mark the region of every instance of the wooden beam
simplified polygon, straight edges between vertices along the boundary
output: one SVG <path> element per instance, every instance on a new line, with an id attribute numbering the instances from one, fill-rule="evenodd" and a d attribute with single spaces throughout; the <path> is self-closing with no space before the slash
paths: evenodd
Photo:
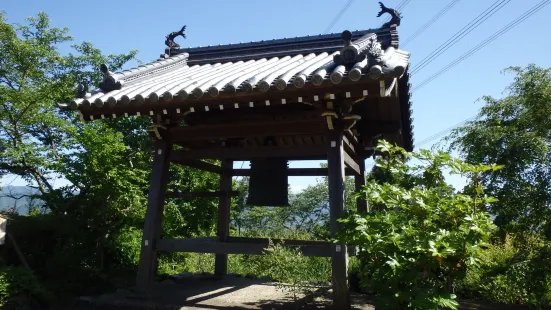
<path id="1" fill-rule="evenodd" d="M 264 254 L 268 244 L 268 238 L 259 242 L 251 242 L 242 240 L 228 239 L 228 242 L 220 242 L 217 237 L 212 237 L 208 239 L 203 238 L 198 240 L 194 238 L 182 239 L 163 239 L 159 240 L 158 247 L 159 251 L 172 252 L 190 252 L 203 253 L 226 254 L 240 254 L 257 255 Z M 308 241 L 302 242 L 297 240 L 292 244 L 284 243 L 285 246 L 299 247 L 304 256 L 331 257 L 331 242 L 321 242 L 317 244 L 313 244 Z"/>
<path id="2" fill-rule="evenodd" d="M 170 130 L 175 142 L 204 140 L 223 139 L 247 137 L 278 136 L 310 135 L 315 134 L 324 134 L 327 130 L 327 126 L 321 117 L 316 119 L 302 120 L 259 122 L 245 122 L 228 124 L 202 125 L 179 127 L 175 127 Z"/>
<path id="3" fill-rule="evenodd" d="M 358 163 L 362 160 L 357 160 L 346 152 L 346 151 L 343 150 L 343 157 L 345 165 L 354 171 L 355 175 L 361 175 L 360 163 Z"/>
<path id="4" fill-rule="evenodd" d="M 324 146 L 305 146 L 299 147 L 295 146 L 289 147 L 267 146 L 266 147 L 252 148 L 240 148 L 236 147 L 232 148 L 225 148 L 221 147 L 217 148 L 202 149 L 180 150 L 174 151 L 172 154 L 171 161 L 176 162 L 180 162 L 188 160 L 209 159 L 228 159 L 242 161 L 257 158 L 265 158 L 269 157 L 274 158 L 282 157 L 287 158 L 290 160 L 298 160 L 323 159 L 326 151 Z"/>
<path id="5" fill-rule="evenodd" d="M 327 176 L 328 172 L 327 168 L 288 168 L 288 176 Z M 232 176 L 250 176 L 252 170 L 248 169 L 233 169 Z M 346 168 L 344 173 L 347 175 L 353 175 L 356 173 L 352 169 Z"/>
<path id="6" fill-rule="evenodd" d="M 160 238 L 161 226 L 165 196 L 166 188 L 168 180 L 170 160 L 170 156 L 172 149 L 172 143 L 169 137 L 166 136 L 162 139 L 155 140 L 155 153 L 150 181 L 150 187 L 148 195 L 148 203 L 146 211 L 138 270 L 137 279 L 137 287 L 145 292 L 152 285 L 156 276 L 157 266 L 157 253 L 156 244 Z"/>
<path id="7" fill-rule="evenodd" d="M 337 220 L 344 215 L 345 205 L 345 179 L 344 172 L 345 154 L 343 146 L 343 133 L 336 130 L 327 135 L 327 144 L 328 170 L 329 174 L 328 178 L 330 214 L 330 231 L 331 237 L 335 237 L 342 225 Z M 345 243 L 333 243 L 331 247 L 332 280 L 333 296 L 333 307 L 336 309 L 350 309 L 350 297 L 348 285 L 347 271 L 348 265 L 348 255 Z"/>
<path id="8" fill-rule="evenodd" d="M 187 161 L 178 162 L 176 163 L 180 164 L 197 169 L 215 173 L 220 174 L 224 173 L 222 167 L 215 165 L 199 160 L 185 160 Z"/>
<path id="9" fill-rule="evenodd" d="M 355 182 L 355 191 L 358 193 L 362 190 L 366 183 L 365 170 L 365 162 L 363 159 L 360 163 L 360 170 L 361 174 L 357 175 L 354 176 Z M 363 195 L 358 195 L 356 199 L 356 203 L 357 211 L 361 213 L 366 212 L 368 212 L 368 205 L 367 201 Z"/>
<path id="10" fill-rule="evenodd" d="M 231 196 L 227 195 L 219 197 L 217 232 L 218 242 L 226 242 L 230 233 L 230 214 Z M 222 168 L 224 172 L 220 177 L 220 190 L 227 193 L 232 192 L 232 176 L 231 171 L 233 167 L 233 161 L 229 160 L 222 160 Z M 227 274 L 228 257 L 226 253 L 215 255 L 215 275 L 223 275 Z"/>
<path id="11" fill-rule="evenodd" d="M 165 195 L 169 198 L 182 198 L 186 199 L 201 198 L 213 198 L 228 197 L 240 195 L 238 191 L 205 191 L 203 192 L 170 192 Z"/>

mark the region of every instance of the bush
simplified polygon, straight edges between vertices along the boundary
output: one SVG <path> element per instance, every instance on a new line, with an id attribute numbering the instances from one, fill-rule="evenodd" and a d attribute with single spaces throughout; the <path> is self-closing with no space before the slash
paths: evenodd
<path id="1" fill-rule="evenodd" d="M 442 170 L 449 169 L 454 173 L 473 178 L 477 173 L 499 168 L 465 164 L 442 152 L 435 154 L 425 151 L 418 153 L 406 153 L 404 149 L 382 142 L 377 149 L 386 156 L 377 160 L 377 166 L 386 171 L 385 181 L 370 180 L 363 191 L 374 211 L 367 214 L 352 214 L 340 220 L 344 226 L 340 233 L 341 242 L 360 247 L 360 283 L 365 289 L 379 294 L 379 307 L 386 309 L 392 309 L 408 307 L 413 309 L 458 308 L 452 288 L 453 284 L 464 275 L 466 266 L 475 262 L 481 248 L 489 238 L 494 225 L 482 206 L 494 200 L 482 195 L 482 188 L 476 187 L 477 195 L 471 196 L 458 193 L 444 181 Z M 410 158 L 421 164 L 408 166 L 404 159 Z"/>
<path id="2" fill-rule="evenodd" d="M 3 309 L 40 309 L 44 303 L 48 302 L 51 298 L 50 294 L 37 280 L 28 269 L 20 267 L 2 266 L 0 269 L 0 306 Z"/>
<path id="3" fill-rule="evenodd" d="M 542 238 L 528 237 L 515 237 L 507 235 L 504 242 L 491 245 L 483 251 L 479 261 L 476 265 L 470 267 L 465 278 L 458 287 L 460 293 L 466 297 L 473 298 L 480 298 L 500 303 L 513 304 L 524 304 L 539 307 L 551 306 L 551 262 L 549 262 L 550 246 L 542 242 Z"/>
<path id="4" fill-rule="evenodd" d="M 251 266 L 253 271 L 258 275 L 266 275 L 279 283 L 275 284 L 281 289 L 287 291 L 293 298 L 296 303 L 300 293 L 311 293 L 311 284 L 329 281 L 330 265 L 327 259 L 316 257 L 305 257 L 299 249 L 295 247 L 286 247 L 283 242 L 274 243 L 271 240 L 264 255 L 257 256 L 252 262 Z"/>

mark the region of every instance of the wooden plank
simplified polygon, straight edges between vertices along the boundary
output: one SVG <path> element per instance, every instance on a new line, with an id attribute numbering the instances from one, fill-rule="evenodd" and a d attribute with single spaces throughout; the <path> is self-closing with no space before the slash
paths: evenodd
<path id="1" fill-rule="evenodd" d="M 218 242 L 226 242 L 230 233 L 230 214 L 231 196 L 227 195 L 219 197 L 217 232 Z M 223 192 L 228 193 L 232 192 L 232 176 L 231 172 L 233 168 L 233 161 L 229 160 L 223 160 L 221 168 L 223 169 L 224 173 L 220 177 L 220 191 Z M 227 274 L 228 257 L 226 253 L 215 255 L 215 275 L 223 275 Z"/>
<path id="2" fill-rule="evenodd" d="M 309 135 L 325 133 L 327 130 L 327 126 L 322 117 L 311 120 L 298 120 L 262 122 L 250 122 L 226 124 L 208 125 L 202 125 L 179 127 L 175 127 L 171 129 L 171 133 L 175 142 L 205 140 L 249 137 L 280 136 Z"/>
<path id="3" fill-rule="evenodd" d="M 186 161 L 178 162 L 178 164 L 180 164 L 197 169 L 215 173 L 220 174 L 224 173 L 222 167 L 215 165 L 199 160 L 188 160 Z"/>
<path id="4" fill-rule="evenodd" d="M 204 191 L 202 192 L 169 192 L 165 195 L 169 198 L 183 198 L 187 199 L 200 198 L 213 198 L 228 197 L 240 195 L 238 191 Z"/>
<path id="5" fill-rule="evenodd" d="M 288 168 L 288 176 L 327 176 L 328 172 L 327 168 Z M 248 169 L 233 169 L 232 176 L 250 176 L 252 170 Z M 346 175 L 353 175 L 356 173 L 351 169 L 346 167 L 345 172 Z"/>
<path id="6" fill-rule="evenodd" d="M 337 220 L 344 215 L 345 205 L 344 169 L 345 153 L 343 147 L 343 133 L 338 131 L 333 131 L 327 137 L 328 142 L 327 151 L 329 176 L 328 177 L 329 194 L 330 216 L 330 231 L 331 237 L 334 237 L 342 225 Z M 348 255 L 346 245 L 342 243 L 336 243 L 331 246 L 332 279 L 333 297 L 333 307 L 336 309 L 350 309 L 350 298 L 347 275 Z"/>
<path id="7" fill-rule="evenodd" d="M 328 241 L 318 240 L 307 240 L 285 239 L 272 239 L 273 243 L 282 242 L 287 245 L 291 246 L 310 245 L 319 245 L 324 246 L 328 244 Z M 270 238 L 263 238 L 241 237 L 229 237 L 227 242 L 234 243 L 240 243 L 259 244 L 263 244 L 268 245 Z"/>
<path id="8" fill-rule="evenodd" d="M 168 136 L 155 141 L 155 153 L 150 180 L 150 187 L 148 195 L 148 203 L 146 211 L 139 264 L 137 278 L 137 287 L 142 290 L 147 290 L 153 283 L 156 275 L 157 263 L 157 252 L 156 245 L 160 237 L 162 217 L 165 197 L 166 188 L 168 181 L 168 174 L 170 162 L 170 156 L 172 149 L 172 143 Z"/>
<path id="9" fill-rule="evenodd" d="M 355 175 L 361 175 L 360 163 L 360 160 L 357 160 L 350 155 L 345 151 L 343 149 L 343 157 L 345 165 L 354 171 Z"/>
<path id="10" fill-rule="evenodd" d="M 321 145 L 319 146 L 293 146 L 286 147 L 270 146 L 254 148 L 226 148 L 220 147 L 216 148 L 184 150 L 177 150 L 172 153 L 171 161 L 176 162 L 180 162 L 188 160 L 209 159 L 228 159 L 240 161 L 244 161 L 256 158 L 264 158 L 268 157 L 273 158 L 278 158 L 282 157 L 287 158 L 290 160 L 312 160 L 323 159 L 326 151 L 325 146 Z"/>
<path id="11" fill-rule="evenodd" d="M 360 170 L 361 174 L 357 175 L 354 176 L 355 182 L 355 190 L 356 192 L 360 192 L 362 190 L 366 183 L 365 172 L 365 161 L 363 160 L 359 163 L 360 165 Z M 363 195 L 359 195 L 356 200 L 356 205 L 358 213 L 359 212 L 368 212 L 368 203 Z"/>
<path id="12" fill-rule="evenodd" d="M 171 252 L 190 252 L 203 253 L 226 254 L 240 254 L 257 255 L 264 254 L 266 248 L 268 244 L 267 242 L 229 242 L 221 242 L 216 238 L 212 238 L 209 240 L 196 240 L 192 239 L 161 239 L 158 243 L 158 248 L 160 251 Z M 299 247 L 304 256 L 310 256 L 327 257 L 331 256 L 331 242 L 325 242 L 322 244 L 310 244 L 306 242 L 303 244 L 285 244 L 288 246 Z"/>

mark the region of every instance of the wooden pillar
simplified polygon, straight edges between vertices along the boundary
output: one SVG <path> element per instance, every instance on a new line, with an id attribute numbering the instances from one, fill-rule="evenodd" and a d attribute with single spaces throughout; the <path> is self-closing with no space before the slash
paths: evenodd
<path id="1" fill-rule="evenodd" d="M 228 194 L 219 197 L 219 206 L 217 230 L 217 235 L 221 243 L 222 242 L 226 242 L 229 235 L 230 213 L 230 208 L 231 198 L 230 193 L 232 189 L 232 177 L 233 161 L 229 160 L 222 160 L 221 164 L 223 171 L 220 177 L 220 190 Z M 215 259 L 215 275 L 223 275 L 227 274 L 227 266 L 228 254 L 216 254 Z"/>
<path id="2" fill-rule="evenodd" d="M 330 229 L 331 237 L 334 237 L 341 225 L 336 220 L 344 214 L 345 204 L 345 182 L 343 148 L 343 133 L 335 130 L 328 134 L 328 149 L 327 153 L 328 161 L 328 179 L 329 193 L 330 215 Z M 341 243 L 331 245 L 332 277 L 333 299 L 333 305 L 335 309 L 350 309 L 350 299 L 347 275 L 348 259 L 348 255 L 346 245 Z"/>
<path id="3" fill-rule="evenodd" d="M 362 190 L 365 185 L 366 181 L 365 170 L 365 161 L 363 158 L 360 162 L 360 169 L 361 175 L 356 175 L 354 176 L 355 180 L 355 191 L 358 192 Z M 358 196 L 357 201 L 356 199 L 357 211 L 360 212 L 368 212 L 368 205 L 366 200 L 363 196 Z"/>
<path id="4" fill-rule="evenodd" d="M 157 268 L 157 257 L 156 244 L 160 237 L 164 203 L 165 199 L 166 188 L 168 181 L 168 172 L 170 164 L 170 154 L 172 150 L 172 143 L 168 137 L 164 137 L 155 141 L 154 149 L 154 157 L 151 176 L 150 177 L 150 186 L 148 196 L 148 203 L 145 218 L 142 241 L 140 259 L 138 267 L 137 282 L 138 289 L 143 290 L 147 290 L 155 279 Z"/>

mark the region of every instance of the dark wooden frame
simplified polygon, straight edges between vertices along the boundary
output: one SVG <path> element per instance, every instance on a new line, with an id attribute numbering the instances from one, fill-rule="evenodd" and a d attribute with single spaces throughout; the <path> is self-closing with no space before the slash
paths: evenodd
<path id="1" fill-rule="evenodd" d="M 239 194 L 232 190 L 232 176 L 250 176 L 250 169 L 233 169 L 233 161 L 246 161 L 258 158 L 275 157 L 290 160 L 320 160 L 327 159 L 328 168 L 288 168 L 288 176 L 327 176 L 329 181 L 330 227 L 332 238 L 341 226 L 337 219 L 344 214 L 344 184 L 346 175 L 354 176 L 357 191 L 365 184 L 365 153 L 362 145 L 351 131 L 347 129 L 347 122 L 335 119 L 330 127 L 325 118 L 319 112 L 317 118 L 277 120 L 272 122 L 222 123 L 188 126 L 173 126 L 161 132 L 161 139 L 156 140 L 153 167 L 138 276 L 138 287 L 146 289 L 154 280 L 157 261 L 156 251 L 175 252 L 195 252 L 215 254 L 215 274 L 221 276 L 227 273 L 228 254 L 262 254 L 268 243 L 268 239 L 231 237 L 229 231 L 231 197 Z M 163 205 L 165 196 L 175 198 L 185 198 L 210 197 L 219 200 L 217 237 L 180 239 L 159 239 Z M 349 309 L 350 303 L 347 274 L 348 257 L 355 254 L 355 249 L 348 249 L 346 244 L 316 241 L 285 240 L 284 245 L 298 247 L 304 255 L 312 256 L 331 257 L 334 306 L 338 309 Z M 174 193 L 166 193 L 168 167 L 170 163 L 180 164 L 207 172 L 218 174 L 220 178 L 220 190 L 208 192 Z M 325 145 L 312 145 L 240 147 L 229 143 L 216 144 L 212 141 L 228 141 L 245 137 L 260 137 L 307 136 L 310 135 L 324 136 Z M 358 198 L 357 209 L 361 212 L 369 211 L 365 199 Z M 202 147 L 185 147 L 197 141 L 201 142 Z M 203 160 L 220 160 L 220 166 Z M 173 145 L 184 146 L 172 151 Z"/>

